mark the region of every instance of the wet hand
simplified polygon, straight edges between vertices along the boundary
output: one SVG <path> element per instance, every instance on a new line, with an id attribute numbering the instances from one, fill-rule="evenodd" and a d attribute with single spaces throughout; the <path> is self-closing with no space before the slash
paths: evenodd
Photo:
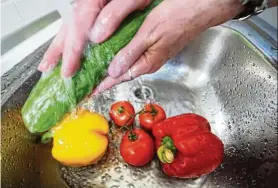
<path id="1" fill-rule="evenodd" d="M 73 9 L 70 15 L 64 20 L 63 25 L 46 52 L 38 68 L 41 72 L 46 72 L 54 68 L 58 64 L 61 57 L 63 58 L 61 72 L 63 77 L 69 77 L 75 74 L 75 72 L 80 68 L 80 59 L 87 41 L 90 39 L 95 42 L 101 42 L 108 38 L 116 29 L 128 14 L 136 10 L 141 9 L 148 5 L 151 0 L 115 0 L 108 2 L 108 0 L 77 0 L 73 6 Z"/>
<path id="2" fill-rule="evenodd" d="M 97 94 L 113 86 L 122 82 L 127 81 L 142 75 L 152 73 L 156 71 L 169 59 L 177 54 L 188 42 L 207 29 L 212 26 L 220 24 L 232 18 L 238 14 L 241 9 L 241 6 L 238 0 L 227 0 L 221 1 L 215 0 L 201 1 L 197 3 L 195 0 L 164 0 L 161 4 L 156 7 L 147 17 L 132 41 L 118 53 L 110 64 L 108 71 L 109 76 L 104 79 L 94 91 L 93 94 Z M 96 42 L 104 41 L 100 38 L 95 38 Z"/>

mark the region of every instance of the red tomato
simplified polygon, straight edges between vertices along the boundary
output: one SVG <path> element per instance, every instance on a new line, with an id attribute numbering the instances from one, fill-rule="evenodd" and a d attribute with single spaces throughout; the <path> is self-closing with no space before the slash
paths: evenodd
<path id="1" fill-rule="evenodd" d="M 135 111 L 133 105 L 126 101 L 120 101 L 113 104 L 110 109 L 109 114 L 114 123 L 119 126 L 129 126 L 133 124 L 134 120 Z"/>
<path id="2" fill-rule="evenodd" d="M 154 156 L 154 142 L 150 135 L 143 130 L 141 129 L 135 129 L 135 130 L 127 132 L 122 139 L 120 146 L 120 151 L 122 158 L 123 156 L 124 161 L 131 165 L 136 166 L 142 166 L 146 164 L 151 161 Z"/>
<path id="3" fill-rule="evenodd" d="M 139 120 L 141 127 L 142 127 L 147 130 L 150 131 L 152 130 L 153 125 L 157 123 L 166 119 L 166 114 L 163 108 L 160 106 L 156 104 L 146 104 L 144 108 L 144 112 L 142 112 L 139 116 Z"/>

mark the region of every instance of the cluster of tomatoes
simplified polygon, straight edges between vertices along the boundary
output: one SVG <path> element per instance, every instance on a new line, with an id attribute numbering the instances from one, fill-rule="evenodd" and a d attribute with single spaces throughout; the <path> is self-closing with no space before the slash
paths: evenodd
<path id="1" fill-rule="evenodd" d="M 111 106 L 109 114 L 111 118 L 115 125 L 122 127 L 126 127 L 128 130 L 122 139 L 120 146 L 120 153 L 124 160 L 129 164 L 135 166 L 142 166 L 146 164 L 151 161 L 154 155 L 155 151 L 154 142 L 152 136 L 148 133 L 151 133 L 153 125 L 157 123 L 166 119 L 166 114 L 163 108 L 157 104 L 152 103 L 146 104 L 142 110 L 136 113 L 132 104 L 126 101 L 120 101 L 115 103 Z M 137 115 L 139 115 L 139 123 L 141 128 L 133 128 L 134 121 Z"/>

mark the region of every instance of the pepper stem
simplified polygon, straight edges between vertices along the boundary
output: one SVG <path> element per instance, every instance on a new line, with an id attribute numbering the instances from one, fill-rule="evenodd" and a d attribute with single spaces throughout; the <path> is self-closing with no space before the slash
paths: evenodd
<path id="1" fill-rule="evenodd" d="M 159 160 L 163 163 L 167 163 L 169 164 L 173 162 L 175 153 L 176 151 L 176 147 L 174 145 L 172 138 L 168 136 L 167 136 L 162 139 L 162 145 L 158 148 L 157 153 Z"/>
<path id="2" fill-rule="evenodd" d="M 168 163 L 168 164 L 172 163 L 174 159 L 174 155 L 172 151 L 168 149 L 163 145 L 161 146 L 160 146 L 157 152 L 158 157 L 161 162 L 164 163 Z"/>

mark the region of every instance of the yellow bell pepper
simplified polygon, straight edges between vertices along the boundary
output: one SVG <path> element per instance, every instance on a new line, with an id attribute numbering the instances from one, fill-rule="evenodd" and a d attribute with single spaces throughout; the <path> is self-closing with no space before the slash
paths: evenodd
<path id="1" fill-rule="evenodd" d="M 67 116 L 59 125 L 54 128 L 53 135 L 53 141 L 52 156 L 64 165 L 76 167 L 85 166 L 95 163 L 104 155 L 107 149 L 108 145 L 108 134 L 109 128 L 107 120 L 101 115 L 96 113 L 92 113 L 88 111 L 84 110 L 77 110 L 75 117 L 72 115 Z"/>

